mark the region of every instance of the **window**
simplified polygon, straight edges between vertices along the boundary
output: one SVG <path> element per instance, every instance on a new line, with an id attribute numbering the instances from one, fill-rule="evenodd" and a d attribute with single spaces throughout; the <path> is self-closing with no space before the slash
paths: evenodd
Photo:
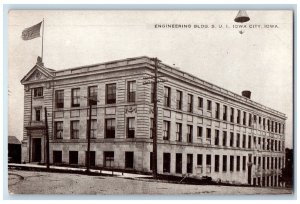
<path id="1" fill-rule="evenodd" d="M 152 170 L 153 164 L 153 152 L 150 152 L 150 170 Z"/>
<path id="2" fill-rule="evenodd" d="M 54 126 L 55 130 L 55 139 L 62 139 L 63 137 L 63 123 L 62 121 L 58 121 L 54 123 L 56 124 Z"/>
<path id="3" fill-rule="evenodd" d="M 193 112 L 193 95 L 189 94 L 188 95 L 188 101 L 187 108 L 187 112 Z"/>
<path id="4" fill-rule="evenodd" d="M 136 82 L 134 81 L 129 81 L 127 85 L 127 92 L 128 98 L 127 96 L 128 102 L 135 102 L 136 88 Z"/>
<path id="5" fill-rule="evenodd" d="M 155 97 L 154 92 L 155 90 L 154 89 L 155 87 L 153 83 L 151 83 L 151 103 L 154 103 L 154 99 Z"/>
<path id="6" fill-rule="evenodd" d="M 199 97 L 198 98 L 198 108 L 201 109 L 203 108 L 203 98 Z"/>
<path id="7" fill-rule="evenodd" d="M 209 100 L 207 100 L 207 110 L 210 111 L 211 111 L 211 101 Z"/>
<path id="8" fill-rule="evenodd" d="M 230 156 L 230 171 L 234 171 L 234 156 Z"/>
<path id="9" fill-rule="evenodd" d="M 218 119 L 219 119 L 220 111 L 220 104 L 218 103 L 216 103 L 216 108 L 215 112 L 216 110 L 215 114 L 215 118 Z"/>
<path id="10" fill-rule="evenodd" d="M 171 91 L 169 87 L 164 87 L 164 106 L 166 107 L 170 107 L 170 102 L 171 96 L 170 98 L 171 92 Z"/>
<path id="11" fill-rule="evenodd" d="M 116 83 L 112 84 L 107 84 L 106 87 L 106 104 L 115 104 L 116 102 Z"/>
<path id="12" fill-rule="evenodd" d="M 247 125 L 251 127 L 252 123 L 252 114 L 249 113 L 248 123 L 249 124 Z"/>
<path id="13" fill-rule="evenodd" d="M 219 172 L 219 155 L 215 155 L 215 172 Z"/>
<path id="14" fill-rule="evenodd" d="M 62 162 L 62 151 L 53 151 L 53 163 L 56 164 L 61 164 Z"/>
<path id="15" fill-rule="evenodd" d="M 197 166 L 202 166 L 203 164 L 203 155 L 202 154 L 198 154 L 197 157 Z"/>
<path id="16" fill-rule="evenodd" d="M 259 124 L 261 124 L 261 116 L 258 117 L 259 120 Z"/>
<path id="17" fill-rule="evenodd" d="M 197 138 L 200 139 L 200 142 L 204 142 L 202 141 L 203 139 L 203 128 L 200 126 L 198 126 L 197 129 Z"/>
<path id="18" fill-rule="evenodd" d="M 71 102 L 71 107 L 79 107 L 80 105 L 80 89 L 78 88 L 74 88 L 76 89 L 72 89 L 71 96 L 72 97 Z"/>
<path id="19" fill-rule="evenodd" d="M 243 125 L 246 125 L 246 112 L 243 111 Z"/>
<path id="20" fill-rule="evenodd" d="M 134 152 L 125 152 L 125 168 L 134 168 Z"/>
<path id="21" fill-rule="evenodd" d="M 187 125 L 187 142 L 190 143 L 192 142 L 193 134 L 193 126 L 191 125 Z"/>
<path id="22" fill-rule="evenodd" d="M 105 122 L 105 137 L 108 138 L 115 138 L 115 119 L 106 119 Z"/>
<path id="23" fill-rule="evenodd" d="M 212 129 L 208 128 L 206 130 L 206 140 L 208 144 L 211 144 L 211 130 Z"/>
<path id="24" fill-rule="evenodd" d="M 103 159 L 104 163 L 104 167 L 113 167 L 114 161 L 114 152 L 112 151 L 105 151 L 104 154 L 104 161 Z"/>
<path id="25" fill-rule="evenodd" d="M 270 166 L 269 161 L 269 157 L 267 157 L 267 168 L 265 169 L 269 169 L 269 164 Z"/>
<path id="26" fill-rule="evenodd" d="M 231 123 L 234 123 L 234 108 L 231 107 L 230 120 Z"/>
<path id="27" fill-rule="evenodd" d="M 134 138 L 135 136 L 135 118 L 127 118 L 127 137 L 130 138 Z"/>
<path id="28" fill-rule="evenodd" d="M 227 156 L 225 155 L 223 155 L 223 170 L 222 168 L 223 172 L 225 172 L 227 171 Z"/>
<path id="29" fill-rule="evenodd" d="M 261 149 L 261 137 L 258 137 L 258 148 Z"/>
<path id="30" fill-rule="evenodd" d="M 249 134 L 248 139 L 248 148 L 252 148 L 251 145 L 251 136 Z"/>
<path id="31" fill-rule="evenodd" d="M 71 139 L 79 139 L 79 121 L 71 121 Z"/>
<path id="32" fill-rule="evenodd" d="M 238 132 L 237 134 L 236 147 L 240 147 L 240 134 Z"/>
<path id="33" fill-rule="evenodd" d="M 246 148 L 246 135 L 243 135 L 242 147 L 245 148 Z"/>
<path id="34" fill-rule="evenodd" d="M 237 110 L 237 123 L 240 124 L 241 111 L 239 110 Z"/>
<path id="35" fill-rule="evenodd" d="M 226 121 L 227 121 L 227 106 L 225 105 L 223 105 L 223 120 Z"/>
<path id="36" fill-rule="evenodd" d="M 243 156 L 243 171 L 247 170 L 246 169 L 246 156 Z"/>
<path id="37" fill-rule="evenodd" d="M 265 169 L 265 157 L 263 157 L 263 164 L 262 169 Z"/>
<path id="38" fill-rule="evenodd" d="M 178 110 L 182 110 L 182 91 L 178 91 L 177 89 L 176 96 L 176 109 Z"/>
<path id="39" fill-rule="evenodd" d="M 35 108 L 35 121 L 41 121 L 41 108 Z"/>
<path id="40" fill-rule="evenodd" d="M 257 145 L 256 142 L 256 137 L 254 135 L 253 140 L 253 146 L 255 149 Z"/>
<path id="41" fill-rule="evenodd" d="M 227 146 L 227 132 L 225 131 L 223 131 L 223 146 Z"/>
<path id="42" fill-rule="evenodd" d="M 163 139 L 165 140 L 169 140 L 170 132 L 170 122 L 168 121 L 163 121 Z"/>
<path id="43" fill-rule="evenodd" d="M 263 138 L 262 143 L 263 147 L 262 147 L 264 151 L 265 149 L 265 138 Z"/>
<path id="44" fill-rule="evenodd" d="M 236 166 L 237 164 L 236 169 L 238 171 L 240 171 L 240 156 L 237 156 Z"/>
<path id="45" fill-rule="evenodd" d="M 90 86 L 92 87 L 88 87 L 88 97 L 87 102 L 88 100 L 88 105 L 97 105 L 97 86 Z"/>
<path id="46" fill-rule="evenodd" d="M 55 92 L 55 100 L 56 108 L 64 108 L 64 92 L 63 90 L 59 90 Z"/>
<path id="47" fill-rule="evenodd" d="M 193 173 L 193 154 L 187 154 L 187 173 Z"/>
<path id="48" fill-rule="evenodd" d="M 170 153 L 163 153 L 163 172 L 166 173 L 170 173 L 170 166 L 171 158 Z"/>
<path id="49" fill-rule="evenodd" d="M 153 138 L 154 124 L 154 120 L 152 117 L 150 120 L 150 138 L 152 139 Z"/>
<path id="50" fill-rule="evenodd" d="M 43 87 L 37 87 L 39 88 L 35 88 L 33 89 L 34 93 L 33 96 L 36 97 L 42 97 L 43 95 Z"/>
<path id="51" fill-rule="evenodd" d="M 78 164 L 78 151 L 69 151 L 69 164 Z"/>
<path id="52" fill-rule="evenodd" d="M 211 173 L 211 155 L 206 155 L 206 171 L 207 173 Z"/>
<path id="53" fill-rule="evenodd" d="M 177 173 L 181 174 L 182 172 L 182 154 L 180 153 L 176 153 L 176 173 Z"/>
<path id="54" fill-rule="evenodd" d="M 232 132 L 230 132 L 230 147 L 231 147 L 235 146 L 233 145 L 234 139 L 234 133 Z"/>
<path id="55" fill-rule="evenodd" d="M 215 145 L 219 145 L 219 130 L 215 130 Z"/>
<path id="56" fill-rule="evenodd" d="M 176 123 L 176 141 L 182 141 L 182 124 L 180 123 Z"/>
<path id="57" fill-rule="evenodd" d="M 265 118 L 263 118 L 263 128 L 265 131 Z"/>
<path id="58" fill-rule="evenodd" d="M 96 119 L 92 119 L 91 122 L 91 123 L 90 138 L 93 139 L 97 138 L 96 137 L 97 131 L 96 133 L 97 129 L 97 120 Z M 87 127 L 89 124 L 89 120 L 87 120 Z M 87 129 L 88 131 L 88 128 Z"/>

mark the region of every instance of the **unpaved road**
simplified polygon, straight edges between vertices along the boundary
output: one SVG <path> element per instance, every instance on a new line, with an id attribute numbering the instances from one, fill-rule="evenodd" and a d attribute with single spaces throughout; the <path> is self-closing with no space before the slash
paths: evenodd
<path id="1" fill-rule="evenodd" d="M 243 194 L 246 195 L 269 194 L 292 194 L 292 189 L 270 188 L 248 187 L 225 186 L 209 185 L 192 185 L 156 182 L 150 180 L 130 179 L 115 177 L 93 176 L 75 174 L 38 172 L 31 171 L 9 170 L 8 185 L 9 183 L 9 192 L 12 194 L 68 194 L 111 195 L 134 194 L 145 194 L 170 195 L 175 194 L 214 195 L 239 195 Z"/>

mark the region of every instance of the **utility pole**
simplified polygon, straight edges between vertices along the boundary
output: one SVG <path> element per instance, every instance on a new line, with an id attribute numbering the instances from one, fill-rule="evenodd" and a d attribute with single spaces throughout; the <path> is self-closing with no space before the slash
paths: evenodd
<path id="1" fill-rule="evenodd" d="M 49 170 L 50 165 L 49 162 L 49 137 L 48 128 L 47 113 L 47 109 L 45 106 L 44 110 L 45 112 L 45 123 L 46 139 L 46 161 L 47 169 Z"/>
<path id="2" fill-rule="evenodd" d="M 158 76 L 158 64 L 160 61 L 159 59 L 155 58 L 151 59 L 155 61 L 154 77 L 145 77 L 142 79 L 154 79 L 154 83 L 153 81 L 147 81 L 142 84 L 154 84 L 153 88 L 154 88 L 153 92 L 154 96 L 153 95 L 154 101 L 153 99 L 154 104 L 154 108 L 153 113 L 154 111 L 153 126 L 152 134 L 153 144 L 152 165 L 152 170 L 153 178 L 156 179 L 157 179 L 157 136 L 158 114 L 158 100 L 157 93 L 158 93 L 157 89 L 157 84 L 161 82 L 165 82 L 168 80 L 159 80 L 157 79 L 164 76 Z"/>

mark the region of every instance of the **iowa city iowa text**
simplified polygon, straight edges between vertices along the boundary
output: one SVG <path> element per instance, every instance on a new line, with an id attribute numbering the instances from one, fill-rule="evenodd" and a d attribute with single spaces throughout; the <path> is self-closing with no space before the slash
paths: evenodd
<path id="1" fill-rule="evenodd" d="M 154 28 L 172 28 L 170 29 L 177 28 L 198 28 L 202 29 L 213 28 L 239 28 L 237 29 L 244 28 L 254 28 L 258 29 L 263 28 L 279 28 L 278 25 L 274 24 L 230 24 L 232 25 L 224 24 L 210 24 L 212 25 L 206 24 L 156 24 L 155 23 Z"/>

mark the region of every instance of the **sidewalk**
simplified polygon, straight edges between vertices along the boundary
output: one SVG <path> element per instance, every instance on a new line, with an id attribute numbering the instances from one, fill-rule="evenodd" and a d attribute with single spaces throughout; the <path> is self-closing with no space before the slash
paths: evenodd
<path id="1" fill-rule="evenodd" d="M 152 178 L 152 176 L 150 175 L 137 174 L 120 172 L 121 171 L 107 170 L 102 170 L 90 169 L 91 174 L 92 173 L 101 175 L 106 176 L 114 176 L 124 178 Z M 50 171 L 59 172 L 63 172 L 68 173 L 66 172 L 79 173 L 86 173 L 86 168 L 80 167 L 77 168 L 73 167 L 67 167 L 50 165 L 49 170 Z M 46 171 L 46 165 L 30 164 L 23 164 L 9 163 L 8 166 L 10 168 L 18 168 L 26 170 L 26 169 L 29 170 L 35 169 L 36 170 L 41 170 Z"/>

